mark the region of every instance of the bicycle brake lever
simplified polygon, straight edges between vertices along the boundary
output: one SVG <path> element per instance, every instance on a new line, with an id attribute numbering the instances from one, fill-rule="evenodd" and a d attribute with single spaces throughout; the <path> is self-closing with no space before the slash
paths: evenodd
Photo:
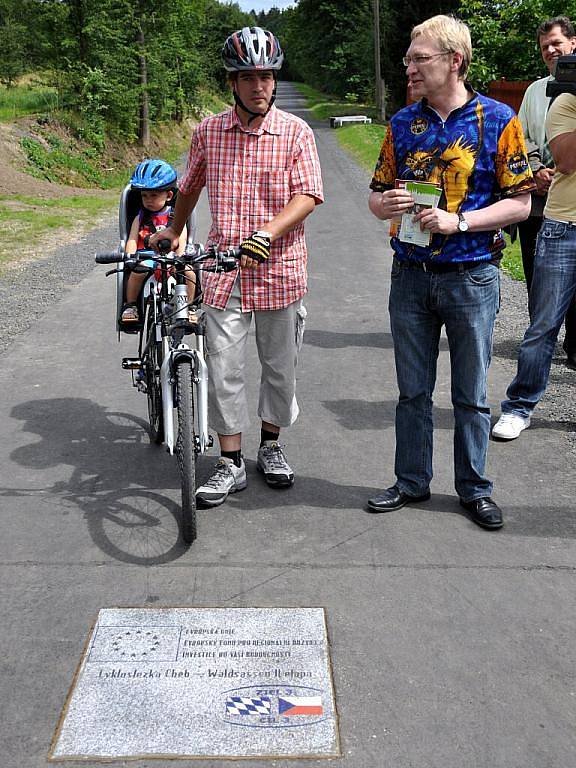
<path id="1" fill-rule="evenodd" d="M 233 256 L 224 256 L 219 261 L 218 268 L 223 272 L 230 272 L 238 267 L 238 263 L 237 259 Z"/>

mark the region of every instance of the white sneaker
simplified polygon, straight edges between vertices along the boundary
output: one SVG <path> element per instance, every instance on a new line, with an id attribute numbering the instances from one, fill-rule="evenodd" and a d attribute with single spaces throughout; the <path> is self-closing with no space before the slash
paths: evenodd
<path id="1" fill-rule="evenodd" d="M 266 441 L 263 446 L 259 448 L 257 459 L 257 470 L 263 473 L 267 484 L 272 487 L 288 487 L 294 484 L 294 474 L 291 468 L 288 464 L 284 455 L 283 450 L 279 443 L 275 441 Z"/>
<path id="2" fill-rule="evenodd" d="M 503 413 L 492 429 L 492 436 L 497 439 L 502 440 L 512 440 L 518 438 L 522 431 L 530 426 L 530 417 L 525 417 L 512 413 Z"/>
<path id="3" fill-rule="evenodd" d="M 206 483 L 198 488 L 196 492 L 196 500 L 202 506 L 212 507 L 222 504 L 230 493 L 242 490 L 247 487 L 247 481 L 245 464 L 243 458 L 240 467 L 237 467 L 231 459 L 227 457 L 220 457 L 215 466 L 213 473 Z"/>

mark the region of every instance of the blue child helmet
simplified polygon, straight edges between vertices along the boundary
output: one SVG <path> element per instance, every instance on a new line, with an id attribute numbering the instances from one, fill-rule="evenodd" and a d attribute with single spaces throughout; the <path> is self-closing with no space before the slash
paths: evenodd
<path id="1" fill-rule="evenodd" d="M 176 185 L 177 174 L 174 168 L 168 163 L 159 159 L 147 159 L 138 164 L 130 180 L 131 188 L 137 190 L 163 190 L 174 189 Z"/>

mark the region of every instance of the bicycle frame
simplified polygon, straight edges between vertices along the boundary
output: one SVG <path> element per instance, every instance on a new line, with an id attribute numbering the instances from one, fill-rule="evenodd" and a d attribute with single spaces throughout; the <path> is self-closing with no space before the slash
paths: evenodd
<path id="1" fill-rule="evenodd" d="M 160 374 L 162 389 L 162 399 L 164 422 L 164 441 L 170 454 L 174 454 L 174 426 L 173 422 L 174 400 L 174 371 L 176 366 L 183 358 L 189 360 L 192 366 L 197 396 L 196 402 L 197 410 L 197 430 L 196 435 L 198 453 L 205 453 L 212 443 L 208 431 L 208 371 L 203 351 L 196 349 L 192 349 L 189 345 L 181 343 L 176 349 L 170 349 L 163 359 Z"/>
<path id="2" fill-rule="evenodd" d="M 175 401 L 174 396 L 175 371 L 178 363 L 185 358 L 191 364 L 196 392 L 196 453 L 204 453 L 213 443 L 208 430 L 208 371 L 204 353 L 204 335 L 200 332 L 194 333 L 195 347 L 182 341 L 185 331 L 174 327 L 163 314 L 163 308 L 170 305 L 170 288 L 173 283 L 180 284 L 186 279 L 181 272 L 177 274 L 175 280 L 169 275 L 166 265 L 162 265 L 160 285 L 154 275 L 150 279 L 151 286 L 147 284 L 145 288 L 157 297 L 154 303 L 155 314 L 152 332 L 157 334 L 160 329 L 162 348 L 162 362 L 160 373 L 164 430 L 164 442 L 169 453 L 173 456 L 175 445 L 174 418 Z M 177 346 L 172 345 L 172 339 L 176 340 Z M 146 344 L 150 344 L 150 339 L 146 339 Z M 157 315 L 160 307 L 160 319 Z"/>

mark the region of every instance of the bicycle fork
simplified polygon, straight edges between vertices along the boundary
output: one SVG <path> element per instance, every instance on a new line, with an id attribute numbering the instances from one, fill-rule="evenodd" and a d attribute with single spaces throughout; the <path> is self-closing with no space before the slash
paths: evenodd
<path id="1" fill-rule="evenodd" d="M 208 370 L 202 349 L 191 349 L 188 345 L 182 344 L 175 349 L 168 350 L 164 356 L 160 373 L 164 422 L 164 441 L 170 454 L 174 453 L 175 440 L 174 429 L 174 386 L 176 379 L 176 367 L 180 361 L 185 360 L 189 362 L 192 368 L 196 394 L 196 419 L 197 423 L 196 446 L 197 453 L 203 453 L 213 444 L 208 432 Z"/>

